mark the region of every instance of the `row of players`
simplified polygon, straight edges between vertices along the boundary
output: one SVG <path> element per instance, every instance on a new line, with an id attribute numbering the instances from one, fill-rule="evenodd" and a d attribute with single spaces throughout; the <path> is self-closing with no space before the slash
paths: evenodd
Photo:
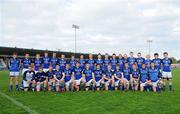
<path id="1" fill-rule="evenodd" d="M 48 73 L 49 71 L 57 69 L 56 67 L 59 67 L 59 71 L 62 72 L 60 76 L 62 78 L 61 82 L 64 80 L 66 88 L 67 91 L 70 85 L 74 87 L 78 90 L 80 89 L 78 87 L 81 81 L 87 86 L 87 89 L 92 82 L 94 86 L 98 84 L 94 83 L 97 82 L 96 78 L 101 75 L 102 79 L 98 78 L 99 84 L 104 84 L 107 91 L 109 85 L 116 88 L 120 86 L 129 89 L 129 84 L 131 84 L 131 89 L 137 90 L 140 83 L 142 83 L 140 87 L 143 85 L 153 85 L 153 91 L 156 91 L 157 84 L 163 84 L 164 91 L 166 87 L 166 80 L 168 80 L 170 88 L 170 91 L 172 91 L 172 83 L 171 78 L 172 80 L 171 68 L 172 60 L 168 56 L 167 52 L 164 53 L 164 59 L 159 59 L 157 53 L 154 54 L 155 59 L 151 60 L 149 55 L 147 55 L 147 59 L 142 58 L 140 53 L 138 53 L 138 58 L 133 57 L 133 51 L 128 58 L 126 54 L 123 58 L 120 54 L 117 60 L 115 54 L 112 55 L 112 59 L 109 59 L 108 53 L 105 56 L 105 60 L 102 59 L 100 54 L 98 54 L 98 58 L 94 61 L 92 54 L 89 55 L 89 59 L 85 60 L 82 54 L 79 60 L 76 60 L 73 55 L 71 59 L 68 63 L 62 54 L 61 59 L 57 60 L 55 52 L 52 57 L 51 60 L 46 52 L 44 58 L 40 58 L 39 54 L 37 54 L 36 58 L 33 63 L 36 74 L 40 74 L 38 70 L 42 70 Z M 16 89 L 18 89 L 18 79 L 20 62 L 17 58 L 17 54 L 13 53 L 13 57 L 10 61 L 10 89 L 12 92 L 13 86 L 13 80 L 15 76 L 16 82 Z M 25 73 L 25 71 L 29 71 L 27 67 L 31 65 L 32 61 L 31 61 L 26 53 L 25 58 L 22 62 L 23 70 L 23 76 Z M 43 81 L 44 86 L 48 85 L 54 88 L 55 84 L 56 79 L 53 75 L 48 78 L 49 76 L 46 75 L 47 79 Z M 81 71 L 76 72 L 77 69 L 81 69 L 83 72 L 88 71 L 87 76 L 85 73 L 81 73 Z M 96 71 L 97 69 L 102 71 L 102 75 L 98 74 L 97 76 Z M 85 77 L 81 79 L 77 85 L 77 79 L 79 79 L 75 77 Z M 140 82 L 140 78 L 145 79 L 146 80 L 144 83 Z M 122 73 L 117 74 L 115 73 L 118 69 Z M 23 80 L 25 88 L 28 84 Z M 139 71 L 147 72 L 142 76 L 142 72 Z M 40 86 L 36 86 L 38 91 Z M 144 86 L 140 89 L 144 91 Z M 111 73 L 107 73 L 110 69 Z M 159 78 L 162 76 L 163 80 Z M 58 86 L 63 84 L 57 84 Z M 77 74 L 82 74 L 81 76 Z M 64 71 L 68 70 L 68 72 Z M 145 78 L 141 78 L 143 77 L 147 77 Z M 91 73 L 88 72 L 93 72 Z"/>

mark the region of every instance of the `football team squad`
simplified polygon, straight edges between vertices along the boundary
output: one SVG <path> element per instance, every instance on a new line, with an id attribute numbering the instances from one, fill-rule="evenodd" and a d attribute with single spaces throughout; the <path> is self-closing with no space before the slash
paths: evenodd
<path id="1" fill-rule="evenodd" d="M 137 53 L 137 57 L 134 57 L 134 53 L 130 51 L 129 58 L 127 54 L 122 55 L 122 54 L 117 55 L 113 53 L 111 57 L 107 54 L 104 55 L 98 54 L 96 58 L 91 54 L 89 54 L 89 57 L 85 59 L 83 54 L 77 60 L 73 54 L 70 59 L 66 59 L 65 54 L 58 58 L 54 52 L 50 58 L 47 52 L 45 52 L 43 57 L 40 56 L 40 54 L 36 54 L 35 60 L 30 59 L 29 54 L 25 54 L 24 59 L 20 61 L 17 57 L 17 53 L 13 53 L 13 57 L 9 60 L 10 80 L 9 90 L 13 92 L 13 84 L 17 92 L 21 89 L 24 91 L 55 91 L 59 92 L 70 91 L 89 91 L 110 90 L 129 91 L 127 90 L 136 91 L 150 91 L 157 92 L 166 91 L 166 85 L 169 85 L 169 91 L 172 92 L 172 75 L 171 68 L 172 60 L 168 57 L 168 53 L 166 52 L 163 53 L 164 58 L 160 59 L 158 53 L 154 53 L 154 57 L 152 60 L 149 54 L 144 59 L 141 55 L 141 53 Z M 18 82 L 21 66 L 23 78 L 21 83 Z"/>

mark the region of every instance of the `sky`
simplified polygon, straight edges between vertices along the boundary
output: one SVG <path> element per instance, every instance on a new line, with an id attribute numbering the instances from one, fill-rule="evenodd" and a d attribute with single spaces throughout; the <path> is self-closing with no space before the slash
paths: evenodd
<path id="1" fill-rule="evenodd" d="M 169 52 L 169 55 L 180 59 L 180 0 L 0 0 L 0 46 L 5 46 L 40 49 L 58 50 L 74 52 L 75 43 L 74 36 L 75 32 L 71 24 L 76 24 L 80 26 L 80 28 L 77 32 L 77 52 L 88 53 L 105 53 L 128 54 L 132 50 L 136 55 L 139 51 L 145 56 L 149 51 L 147 40 L 152 40 L 151 47 L 151 55 L 156 52 L 160 53 L 160 57 L 164 51 Z"/>

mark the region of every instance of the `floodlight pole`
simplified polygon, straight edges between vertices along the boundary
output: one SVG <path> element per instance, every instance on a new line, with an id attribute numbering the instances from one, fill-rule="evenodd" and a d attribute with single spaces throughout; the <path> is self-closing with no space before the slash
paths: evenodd
<path id="1" fill-rule="evenodd" d="M 76 29 L 81 29 L 80 28 L 78 25 L 74 25 L 73 23 L 72 28 L 74 28 L 75 30 L 75 46 L 74 55 L 76 58 L 77 46 L 77 42 Z"/>
<path id="2" fill-rule="evenodd" d="M 147 40 L 149 51 L 149 56 L 151 53 L 151 43 L 154 41 L 150 40 Z"/>

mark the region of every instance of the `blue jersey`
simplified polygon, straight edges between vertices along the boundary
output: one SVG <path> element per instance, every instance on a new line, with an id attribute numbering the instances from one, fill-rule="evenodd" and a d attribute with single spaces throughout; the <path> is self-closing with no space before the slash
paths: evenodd
<path id="1" fill-rule="evenodd" d="M 148 68 L 141 68 L 139 72 L 140 72 L 140 81 L 143 83 L 145 83 L 148 78 Z"/>
<path id="2" fill-rule="evenodd" d="M 156 67 L 159 71 L 161 68 L 161 59 L 159 58 L 155 59 L 152 60 L 152 61 L 155 65 L 155 69 Z"/>
<path id="3" fill-rule="evenodd" d="M 59 59 L 59 61 L 58 62 L 61 70 L 64 70 L 66 65 L 66 60 L 64 59 Z"/>
<path id="4" fill-rule="evenodd" d="M 29 65 L 31 65 L 32 61 L 29 59 L 25 59 L 22 61 L 23 67 L 23 68 L 28 69 Z"/>
<path id="5" fill-rule="evenodd" d="M 92 59 L 88 59 L 87 62 L 90 66 L 90 69 L 93 70 L 94 70 L 94 65 L 95 61 Z"/>
<path id="6" fill-rule="evenodd" d="M 133 78 L 138 79 L 139 75 L 139 70 L 137 69 L 132 69 L 131 72 Z"/>
<path id="7" fill-rule="evenodd" d="M 97 69 L 94 71 L 94 75 L 96 82 L 97 82 L 102 79 L 103 75 L 103 71 L 101 69 Z"/>
<path id="8" fill-rule="evenodd" d="M 128 61 L 130 68 L 132 68 L 132 66 L 135 62 L 136 64 L 136 58 L 134 57 L 130 57 L 129 56 Z"/>
<path id="9" fill-rule="evenodd" d="M 107 70 L 105 73 L 106 78 L 111 79 L 114 74 L 115 73 L 111 70 Z M 104 80 L 107 81 L 109 80 Z"/>
<path id="10" fill-rule="evenodd" d="M 48 69 L 50 64 L 50 58 L 48 57 L 44 57 L 43 60 L 43 68 Z"/>
<path id="11" fill-rule="evenodd" d="M 136 61 L 139 69 L 140 68 L 141 68 L 143 63 L 145 63 L 145 59 L 141 57 L 139 58 L 136 59 Z"/>
<path id="12" fill-rule="evenodd" d="M 122 73 L 121 75 L 122 71 L 121 70 L 117 70 L 114 72 L 114 76 L 115 74 L 118 78 L 122 78 Z M 115 78 L 115 81 L 117 81 L 119 80 Z"/>
<path id="13" fill-rule="evenodd" d="M 19 72 L 20 62 L 20 60 L 12 58 L 11 60 L 10 58 L 10 64 L 9 62 L 10 66 L 10 69 L 9 70 L 13 72 Z"/>
<path id="14" fill-rule="evenodd" d="M 42 61 L 39 57 L 39 59 L 35 59 L 34 63 L 35 69 L 35 71 L 38 71 L 40 69 L 38 68 L 42 66 Z"/>
<path id="15" fill-rule="evenodd" d="M 78 79 L 82 78 L 82 74 L 83 70 L 81 67 L 77 68 L 79 67 L 75 67 L 74 70 L 75 81 L 76 80 L 80 80 Z"/>
<path id="16" fill-rule="evenodd" d="M 145 62 L 146 67 L 149 69 L 150 68 L 151 60 L 150 59 L 146 59 Z"/>
<path id="17" fill-rule="evenodd" d="M 87 82 L 92 79 L 92 77 L 93 71 L 90 69 L 85 69 L 83 72 L 83 73 L 85 76 L 85 78 L 86 82 Z"/>
<path id="18" fill-rule="evenodd" d="M 149 72 L 149 79 L 153 82 L 155 82 L 159 80 L 158 75 L 159 77 L 159 69 L 157 68 L 153 68 L 155 69 L 150 68 L 148 74 Z"/>
<path id="19" fill-rule="evenodd" d="M 117 63 L 118 62 L 117 59 L 111 59 L 112 70 L 115 71 Z"/>
<path id="20" fill-rule="evenodd" d="M 86 61 L 84 59 L 80 59 L 79 62 L 82 69 L 86 68 L 85 67 L 85 65 Z"/>
<path id="21" fill-rule="evenodd" d="M 128 80 L 129 82 L 130 78 L 131 70 L 129 67 L 128 69 L 124 68 L 123 70 L 123 74 L 124 78 Z"/>
<path id="22" fill-rule="evenodd" d="M 96 62 L 96 64 L 99 64 L 101 68 L 103 65 L 103 60 L 101 59 L 97 59 Z"/>
<path id="23" fill-rule="evenodd" d="M 46 74 L 43 72 L 37 72 L 35 76 L 35 81 L 38 82 L 42 82 L 46 80 Z"/>
<path id="24" fill-rule="evenodd" d="M 54 76 L 59 80 L 61 80 L 63 76 L 63 72 L 60 70 L 55 70 L 54 72 Z"/>
<path id="25" fill-rule="evenodd" d="M 124 60 L 122 59 L 118 59 L 118 63 L 121 71 L 124 67 Z"/>
<path id="26" fill-rule="evenodd" d="M 54 78 L 54 71 L 49 71 L 49 70 L 46 72 L 46 76 L 48 77 L 48 81 L 49 80 Z"/>
<path id="27" fill-rule="evenodd" d="M 128 63 L 128 58 L 124 58 L 123 61 L 124 65 L 126 63 Z"/>
<path id="28" fill-rule="evenodd" d="M 110 60 L 108 59 L 104 59 L 104 60 L 103 64 L 104 62 L 103 66 L 103 70 L 106 71 L 107 69 L 107 67 L 110 62 Z"/>
<path id="29" fill-rule="evenodd" d="M 162 70 L 165 72 L 171 72 L 171 69 L 172 59 L 168 58 L 167 59 L 165 58 L 163 59 L 162 60 L 162 68 L 163 66 Z"/>
<path id="30" fill-rule="evenodd" d="M 70 60 L 70 69 L 73 70 L 74 70 L 76 64 L 76 60 Z"/>
<path id="31" fill-rule="evenodd" d="M 65 82 L 67 82 L 71 80 L 72 74 L 72 70 L 68 69 L 66 69 L 64 70 L 65 78 Z"/>
<path id="32" fill-rule="evenodd" d="M 53 68 L 54 69 L 55 69 L 58 62 L 58 58 L 51 58 L 50 62 Z"/>

